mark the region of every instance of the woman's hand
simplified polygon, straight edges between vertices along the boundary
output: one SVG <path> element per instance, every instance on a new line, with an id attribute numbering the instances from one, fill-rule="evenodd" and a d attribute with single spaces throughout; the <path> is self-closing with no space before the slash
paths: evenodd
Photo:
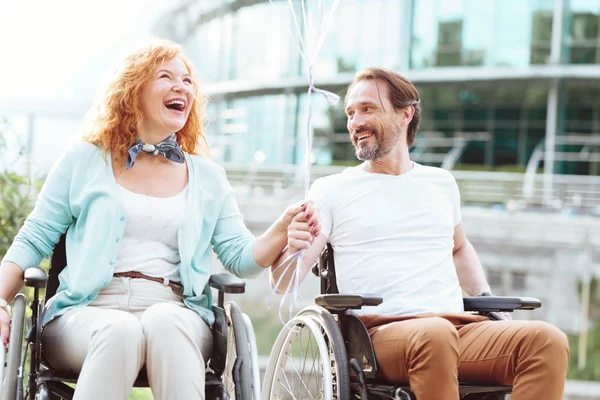
<path id="1" fill-rule="evenodd" d="M 7 345 L 9 340 L 10 326 L 10 320 L 11 320 L 10 316 L 7 311 L 3 308 L 0 308 L 0 335 L 2 342 L 2 343 L 5 347 Z"/>
<path id="2" fill-rule="evenodd" d="M 303 249 L 309 249 L 314 238 L 318 236 L 320 232 L 319 215 L 319 211 L 314 205 L 312 201 L 306 201 L 300 205 L 299 209 L 292 218 L 288 226 L 288 247 L 291 254 Z M 286 210 L 286 215 L 288 214 L 288 210 L 293 209 L 293 205 Z"/>

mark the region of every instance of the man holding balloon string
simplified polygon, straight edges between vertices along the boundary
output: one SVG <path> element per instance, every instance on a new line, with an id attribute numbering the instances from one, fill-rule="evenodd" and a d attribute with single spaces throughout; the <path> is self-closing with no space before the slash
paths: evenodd
<path id="1" fill-rule="evenodd" d="M 489 321 L 487 317 L 464 313 L 462 291 L 470 296 L 489 295 L 490 290 L 477 254 L 467 239 L 461 221 L 460 194 L 453 176 L 445 170 L 421 165 L 410 160 L 409 151 L 417 133 L 420 117 L 420 97 L 414 85 L 401 75 L 383 68 L 368 68 L 359 72 L 348 89 L 345 101 L 348 130 L 358 158 L 364 162 L 341 173 L 315 180 L 308 197 L 320 211 L 320 232 L 313 237 L 303 215 L 294 219 L 288 229 L 288 247 L 271 268 L 271 283 L 280 292 L 285 292 L 294 276 L 294 268 L 283 268 L 302 249 L 299 277 L 304 278 L 328 242 L 333 246 L 337 275 L 337 283 L 341 293 L 375 293 L 383 297 L 383 303 L 374 307 L 364 307 L 358 312 L 372 339 L 382 379 L 396 383 L 408 383 L 418 399 L 446 398 L 458 399 L 458 381 L 513 386 L 512 399 L 562 399 L 569 355 L 567 337 L 557 328 L 542 321 Z"/>

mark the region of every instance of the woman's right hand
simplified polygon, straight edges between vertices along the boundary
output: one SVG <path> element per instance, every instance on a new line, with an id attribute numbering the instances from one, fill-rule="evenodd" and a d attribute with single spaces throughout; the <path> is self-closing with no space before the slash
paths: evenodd
<path id="1" fill-rule="evenodd" d="M 305 205 L 302 210 L 295 215 L 288 227 L 288 241 L 289 251 L 293 253 L 303 249 L 309 249 L 313 240 L 320 234 L 319 215 L 319 211 L 312 201 L 306 201 Z"/>
<path id="2" fill-rule="evenodd" d="M 10 319 L 8 301 L 11 301 L 23 286 L 24 280 L 24 269 L 12 262 L 3 260 L 0 264 L 0 337 L 4 345 L 8 344 L 10 327 Z"/>
<path id="3" fill-rule="evenodd" d="M 6 346 L 8 343 L 9 339 L 10 327 L 10 323 L 11 319 L 9 314 L 8 313 L 4 308 L 0 308 L 0 335 L 2 342 L 2 344 Z"/>

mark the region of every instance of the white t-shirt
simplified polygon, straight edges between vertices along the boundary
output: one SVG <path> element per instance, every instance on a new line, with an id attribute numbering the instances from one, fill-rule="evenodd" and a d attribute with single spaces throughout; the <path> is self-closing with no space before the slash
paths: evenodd
<path id="1" fill-rule="evenodd" d="M 340 293 L 376 294 L 383 296 L 383 303 L 376 307 L 364 307 L 357 313 L 387 315 L 412 315 L 426 312 L 445 313 L 463 313 L 462 293 L 453 261 L 453 240 L 454 228 L 461 220 L 459 191 L 453 176 L 445 170 L 414 163 L 414 167 L 408 172 L 398 175 L 375 174 L 365 171 L 361 166 L 350 168 L 341 173 L 315 180 L 308 197 L 316 202 L 320 210 L 321 232 L 327 237 L 333 248 L 337 282 Z"/>
<path id="2" fill-rule="evenodd" d="M 126 214 L 126 220 L 124 234 L 119 244 L 114 273 L 133 271 L 137 271 L 153 277 L 166 278 L 172 281 L 181 281 L 179 267 L 181 262 L 179 252 L 178 233 L 185 211 L 187 187 L 176 196 L 165 198 L 159 198 L 135 193 L 121 187 L 121 192 Z"/>

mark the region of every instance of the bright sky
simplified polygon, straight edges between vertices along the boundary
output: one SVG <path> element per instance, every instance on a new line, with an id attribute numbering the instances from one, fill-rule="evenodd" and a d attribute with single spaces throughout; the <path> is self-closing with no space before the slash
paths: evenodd
<path id="1" fill-rule="evenodd" d="M 23 149 L 32 140 L 32 160 L 35 171 L 47 171 L 71 138 L 79 133 L 79 128 L 83 114 L 91 105 L 101 80 L 127 52 L 151 36 L 156 20 L 184 0 L 0 0 L 0 116 L 9 116 L 8 124 L 3 127 L 11 150 Z M 0 157 L 0 169 L 4 165 L 11 165 L 21 172 L 25 167 L 25 158 L 15 156 L 15 160 L 8 159 L 6 154 Z M 32 125 L 27 115 L 33 111 L 35 118 Z M 18 154 L 17 150 L 7 154 Z"/>
<path id="2" fill-rule="evenodd" d="M 89 101 L 95 92 L 100 77 L 130 48 L 151 35 L 151 28 L 162 11 L 176 5 L 180 1 L 134 0 L 29 0 L 24 1 L 0 0 L 0 100 L 15 99 L 32 99 L 75 101 Z"/>

